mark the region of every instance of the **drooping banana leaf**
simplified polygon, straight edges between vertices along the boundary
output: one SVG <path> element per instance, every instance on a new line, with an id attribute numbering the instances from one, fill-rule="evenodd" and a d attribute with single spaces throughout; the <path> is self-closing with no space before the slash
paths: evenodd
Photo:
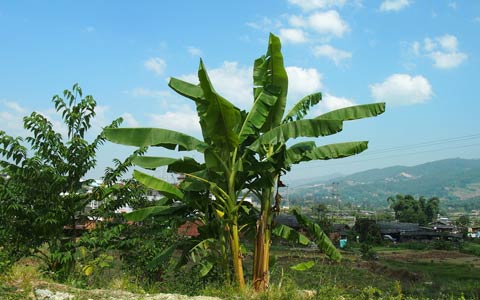
<path id="1" fill-rule="evenodd" d="M 206 165 L 198 163 L 195 159 L 194 159 L 190 157 L 185 157 L 182 159 L 178 159 L 174 162 L 170 164 L 169 165 L 167 171 L 167 172 L 172 173 L 193 173 L 204 169 Z"/>
<path id="2" fill-rule="evenodd" d="M 178 160 L 174 158 L 163 157 L 143 156 L 138 156 L 132 159 L 132 163 L 137 166 L 147 169 L 155 169 L 162 166 L 166 166 Z"/>
<path id="3" fill-rule="evenodd" d="M 307 161 L 316 160 L 325 160 L 342 158 L 358 154 L 362 152 L 368 148 L 368 141 L 360 141 L 358 142 L 350 142 L 333 144 L 316 147 L 313 142 L 308 143 L 308 142 L 303 143 L 300 145 L 295 145 L 286 150 L 286 165 L 298 164 L 298 163 Z"/>
<path id="4" fill-rule="evenodd" d="M 306 217 L 298 212 L 297 210 L 293 210 L 293 213 L 297 219 L 298 222 L 306 229 L 308 233 L 313 239 L 318 248 L 326 254 L 329 259 L 336 261 L 341 261 L 341 254 L 332 243 L 328 237 L 321 229 L 317 224 L 311 221 Z"/>
<path id="5" fill-rule="evenodd" d="M 174 251 L 177 247 L 178 246 L 177 244 L 173 244 L 165 249 L 158 255 L 149 262 L 147 266 L 146 266 L 148 270 L 152 271 L 164 266 L 167 261 L 171 258 Z"/>
<path id="6" fill-rule="evenodd" d="M 277 100 L 277 96 L 269 95 L 266 91 L 262 91 L 255 100 L 255 101 L 243 124 L 242 128 L 239 133 L 240 143 L 243 143 L 248 136 L 252 134 L 257 130 L 261 129 L 265 122 L 269 114 L 272 107 Z"/>
<path id="7" fill-rule="evenodd" d="M 311 94 L 306 96 L 296 103 L 292 109 L 286 115 L 283 120 L 283 123 L 289 122 L 291 121 L 303 119 L 304 116 L 308 113 L 309 109 L 320 102 L 322 98 L 322 94 L 320 92 L 318 93 Z M 335 118 L 330 118 L 333 119 L 337 119 Z"/>
<path id="8" fill-rule="evenodd" d="M 161 192 L 164 196 L 173 198 L 181 200 L 184 196 L 182 191 L 173 185 L 167 182 L 160 179 L 144 173 L 134 169 L 133 177 L 138 181 L 147 187 Z"/>
<path id="9" fill-rule="evenodd" d="M 382 114 L 385 110 L 385 103 L 372 103 L 374 104 L 369 104 L 353 106 L 339 109 L 321 115 L 315 118 L 318 119 L 333 119 L 345 121 L 351 120 L 355 120 L 365 118 L 376 116 Z"/>
<path id="10" fill-rule="evenodd" d="M 284 239 L 290 241 L 303 245 L 308 245 L 311 241 L 305 236 L 294 229 L 288 226 L 281 224 L 277 224 L 274 228 L 271 233 L 276 236 Z"/>
<path id="11" fill-rule="evenodd" d="M 262 145 L 271 144 L 284 143 L 293 138 L 304 137 L 316 137 L 330 135 L 338 132 L 342 130 L 342 121 L 336 120 L 310 119 L 302 120 L 289 122 L 276 127 L 265 133 L 253 143 L 248 148 L 254 151 L 258 152 Z"/>
<path id="12" fill-rule="evenodd" d="M 120 144 L 140 147 L 149 146 L 156 146 L 174 150 L 178 148 L 179 151 L 190 151 L 194 150 L 202 152 L 207 148 L 207 145 L 203 142 L 191 136 L 178 132 L 170 130 L 158 128 L 116 128 L 114 129 L 104 129 L 104 133 L 108 141 Z"/>
<path id="13" fill-rule="evenodd" d="M 208 107 L 202 119 L 207 123 L 205 124 L 208 137 L 217 145 L 220 147 L 225 147 L 229 150 L 233 150 L 238 146 L 239 138 L 236 132 L 237 127 L 240 121 L 240 110 L 216 92 L 211 83 L 202 60 L 201 59 L 198 74 L 200 86 L 203 91 L 204 95 L 208 102 Z"/>
<path id="14" fill-rule="evenodd" d="M 278 98 L 271 110 L 267 119 L 263 126 L 262 131 L 266 131 L 280 124 L 285 110 L 288 88 L 288 76 L 284 66 L 283 57 L 281 50 L 281 44 L 280 40 L 277 36 L 270 34 L 268 47 L 266 55 L 257 59 L 254 64 L 254 72 L 253 76 L 254 82 L 254 95 L 255 100 L 261 92 L 268 92 L 268 94 L 277 96 Z"/>
<path id="15" fill-rule="evenodd" d="M 153 206 L 139 209 L 123 215 L 126 220 L 130 221 L 139 222 L 144 220 L 149 217 L 158 216 L 170 216 L 175 213 L 185 208 L 185 205 L 170 205 L 166 206 L 162 205 L 156 205 L 158 206 Z"/>

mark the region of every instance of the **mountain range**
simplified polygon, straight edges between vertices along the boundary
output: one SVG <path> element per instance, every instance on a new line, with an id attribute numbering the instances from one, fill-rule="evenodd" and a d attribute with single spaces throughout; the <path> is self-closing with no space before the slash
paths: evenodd
<path id="1" fill-rule="evenodd" d="M 379 169 L 373 169 L 356 173 L 350 175 L 337 177 L 326 180 L 321 178 L 317 180 L 313 179 L 308 183 L 291 188 L 290 196 L 294 200 L 300 198 L 310 199 L 316 202 L 341 201 L 354 204 L 362 204 L 367 206 L 384 207 L 388 205 L 386 199 L 397 194 L 431 197 L 439 197 L 444 204 L 453 205 L 463 202 L 476 205 L 480 210 L 480 159 L 464 159 L 456 158 L 431 162 L 415 166 L 396 166 Z"/>

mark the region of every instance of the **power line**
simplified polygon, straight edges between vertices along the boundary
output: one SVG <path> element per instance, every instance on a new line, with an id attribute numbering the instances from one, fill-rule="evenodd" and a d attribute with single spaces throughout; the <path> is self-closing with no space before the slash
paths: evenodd
<path id="1" fill-rule="evenodd" d="M 414 149 L 430 147 L 448 143 L 457 142 L 463 142 L 473 140 L 480 138 L 480 134 L 471 134 L 473 135 L 468 135 L 448 138 L 444 138 L 415 144 L 403 145 L 381 149 L 376 150 L 366 153 L 362 154 L 360 158 L 353 161 L 334 163 L 336 164 L 330 164 L 329 167 L 333 166 L 337 166 L 350 164 L 355 163 L 361 163 L 371 161 L 378 160 L 395 157 L 410 155 L 414 155 L 423 153 L 436 152 L 447 150 L 464 148 L 480 146 L 480 143 L 452 146 L 454 147 L 445 147 L 426 150 L 411 152 L 409 153 L 404 151 L 414 150 Z M 391 152 L 404 152 L 400 154 L 368 158 L 371 156 L 377 156 L 383 154 Z M 311 168 L 322 167 L 325 165 L 305 165 L 300 168 Z M 363 157 L 367 157 L 367 159 L 362 159 Z"/>
<path id="2" fill-rule="evenodd" d="M 432 146 L 442 144 L 454 142 L 466 141 L 475 139 L 480 138 L 480 134 L 474 134 L 472 135 L 462 136 L 435 140 L 414 144 L 404 145 L 375 150 L 369 152 L 364 154 L 364 156 L 369 155 L 373 155 L 382 154 L 382 153 L 395 151 L 402 150 L 408 150 L 414 148 L 420 148 Z"/>

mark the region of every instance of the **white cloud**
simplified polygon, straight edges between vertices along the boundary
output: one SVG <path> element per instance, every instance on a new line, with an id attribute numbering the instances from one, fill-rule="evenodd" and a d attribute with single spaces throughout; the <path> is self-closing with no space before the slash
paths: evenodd
<path id="1" fill-rule="evenodd" d="M 132 90 L 133 91 L 129 91 L 126 93 L 130 94 L 135 97 L 141 97 L 160 98 L 168 97 L 170 96 L 170 92 L 161 90 L 154 90 L 146 88 L 141 87 L 137 87 Z"/>
<path id="2" fill-rule="evenodd" d="M 457 3 L 453 1 L 453 2 L 448 3 L 448 6 L 453 9 L 456 9 L 457 7 Z"/>
<path id="3" fill-rule="evenodd" d="M 436 38 L 436 39 L 442 48 L 447 51 L 453 52 L 457 50 L 458 45 L 458 41 L 456 37 L 452 35 L 446 34 L 444 35 Z"/>
<path id="4" fill-rule="evenodd" d="M 2 103 L 8 108 L 16 112 L 17 113 L 22 114 L 26 112 L 26 111 L 21 105 L 16 102 L 4 100 L 1 100 L 0 102 Z"/>
<path id="5" fill-rule="evenodd" d="M 212 69 L 208 71 L 209 76 L 216 91 L 241 109 L 249 109 L 253 101 L 252 88 L 253 88 L 252 77 L 253 68 L 242 66 L 235 62 L 231 62 L 225 61 L 221 67 Z M 289 80 L 289 89 L 288 91 L 289 97 L 296 101 L 305 95 L 317 92 L 322 88 L 322 76 L 315 68 L 303 68 L 295 66 L 288 66 L 286 69 Z M 196 73 L 179 76 L 180 79 L 193 83 L 198 83 L 198 79 Z"/>
<path id="6" fill-rule="evenodd" d="M 288 20 L 289 24 L 295 27 L 306 27 L 308 26 L 308 22 L 307 21 L 303 16 L 291 15 Z"/>
<path id="7" fill-rule="evenodd" d="M 382 82 L 370 85 L 370 88 L 372 96 L 377 102 L 385 101 L 391 105 L 410 105 L 419 103 L 423 103 L 429 100 L 433 95 L 432 87 L 426 78 L 422 76 L 415 76 L 413 77 L 407 74 L 393 74 Z"/>
<path id="8" fill-rule="evenodd" d="M 411 49 L 413 54 L 417 56 L 420 55 L 420 43 L 416 41 L 412 44 L 412 48 Z"/>
<path id="9" fill-rule="evenodd" d="M 357 105 L 353 100 L 347 98 L 334 96 L 328 93 L 327 93 L 325 94 L 324 94 L 321 101 L 317 104 L 316 109 L 314 113 L 317 115 L 323 114 L 334 110 L 346 107 Z"/>
<path id="10" fill-rule="evenodd" d="M 424 55 L 432 60 L 436 68 L 445 69 L 454 68 L 458 66 L 468 59 L 468 55 L 459 51 L 458 48 L 458 39 L 454 36 L 449 34 L 445 34 L 445 35 L 433 38 L 428 37 L 424 39 L 423 44 Z M 413 46 L 417 45 L 417 50 L 419 50 L 418 42 L 414 42 Z M 420 55 L 420 51 L 416 51 L 416 55 Z"/>
<path id="11" fill-rule="evenodd" d="M 281 27 L 282 23 L 278 20 L 273 20 L 267 17 L 262 17 L 261 19 L 255 22 L 247 22 L 246 25 L 252 28 L 259 30 L 266 31 L 266 32 L 271 31 L 274 29 Z"/>
<path id="12" fill-rule="evenodd" d="M 423 47 L 425 51 L 429 52 L 434 50 L 436 46 L 436 43 L 430 38 L 425 38 L 424 41 L 424 47 Z"/>
<path id="13" fill-rule="evenodd" d="M 282 28 L 279 35 L 282 41 L 288 43 L 296 44 L 303 43 L 307 42 L 307 38 L 303 30 L 294 28 L 290 28 L 286 29 L 287 28 Z"/>
<path id="14" fill-rule="evenodd" d="M 2 120 L 2 124 L 0 130 L 2 130 L 13 136 L 24 135 L 25 131 L 23 127 L 23 118 L 26 114 L 26 109 L 16 102 L 4 100 L 0 100 L 0 104 L 2 104 L 5 108 L 5 110 L 0 110 L 0 120 Z"/>
<path id="15" fill-rule="evenodd" d="M 110 106 L 98 105 L 95 108 L 95 116 L 92 120 L 92 131 L 96 132 L 100 132 L 102 128 L 110 124 L 113 121 L 108 117 L 108 113 L 110 110 Z"/>
<path id="16" fill-rule="evenodd" d="M 454 68 L 458 66 L 465 61 L 468 57 L 465 53 L 457 52 L 450 52 L 452 53 L 438 51 L 434 52 L 433 52 L 428 55 L 434 62 L 434 66 L 441 69 L 447 69 Z"/>
<path id="17" fill-rule="evenodd" d="M 234 104 L 241 108 L 249 107 L 253 100 L 252 87 L 253 89 L 252 76 L 252 67 L 241 66 L 236 62 L 225 61 L 221 67 L 209 70 L 207 69 L 209 76 L 216 91 Z M 198 83 L 198 78 L 196 74 L 189 74 L 178 77 L 181 79 L 193 83 Z"/>
<path id="18" fill-rule="evenodd" d="M 139 127 L 139 123 L 131 113 L 124 113 L 122 116 L 123 120 L 124 119 L 126 126 L 127 127 Z"/>
<path id="19" fill-rule="evenodd" d="M 352 54 L 349 52 L 335 48 L 330 45 L 321 45 L 323 46 L 318 46 L 314 47 L 313 52 L 313 54 L 317 57 L 325 57 L 333 61 L 336 65 L 340 65 L 343 61 L 351 58 Z"/>
<path id="20" fill-rule="evenodd" d="M 174 111 L 169 111 L 163 114 L 151 114 L 149 115 L 152 126 L 162 128 L 188 133 L 197 133 L 201 132 L 199 121 L 197 114 L 191 107 L 187 105 L 182 105 L 178 110 Z"/>
<path id="21" fill-rule="evenodd" d="M 23 122 L 22 117 L 24 117 L 10 112 L 4 111 L 0 111 L 0 118 L 2 121 L 2 126 L 1 130 L 5 131 L 6 133 L 14 136 L 19 135 L 23 132 Z"/>
<path id="22" fill-rule="evenodd" d="M 322 88 L 322 74 L 319 73 L 317 69 L 311 68 L 306 69 L 295 66 L 290 66 L 286 68 L 289 80 L 289 87 L 288 94 L 290 99 L 296 101 L 307 95 L 312 93 L 317 92 Z"/>
<path id="23" fill-rule="evenodd" d="M 348 25 L 341 17 L 338 12 L 334 10 L 323 12 L 318 12 L 313 14 L 308 17 L 308 26 L 315 31 L 321 34 L 329 35 L 333 35 L 337 37 L 341 37 L 350 30 Z"/>
<path id="24" fill-rule="evenodd" d="M 198 48 L 191 46 L 190 45 L 187 49 L 190 54 L 190 55 L 195 56 L 200 56 L 202 55 L 202 51 Z"/>
<path id="25" fill-rule="evenodd" d="M 383 11 L 398 11 L 410 5 L 412 1 L 410 0 L 385 0 L 381 3 L 380 10 Z"/>
<path id="26" fill-rule="evenodd" d="M 159 76 L 163 75 L 164 72 L 166 68 L 166 62 L 162 59 L 158 57 L 154 57 L 150 58 L 144 62 L 144 65 L 147 70 L 151 71 L 157 75 Z"/>
<path id="27" fill-rule="evenodd" d="M 336 7 L 334 6 L 340 7 L 344 6 L 347 1 L 345 0 L 288 0 L 288 2 L 294 5 L 298 6 L 304 10 L 310 10 L 323 9 L 331 7 Z"/>

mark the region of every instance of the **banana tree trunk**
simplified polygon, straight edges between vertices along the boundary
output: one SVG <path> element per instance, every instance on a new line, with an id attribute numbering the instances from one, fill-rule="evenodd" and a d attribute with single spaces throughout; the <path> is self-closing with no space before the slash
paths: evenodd
<path id="1" fill-rule="evenodd" d="M 271 206 L 273 189 L 266 189 L 262 194 L 262 210 L 259 219 L 257 220 L 255 241 L 254 258 L 253 284 L 255 290 L 264 290 L 268 288 L 269 284 L 269 268 L 271 237 L 272 213 Z"/>
<path id="2" fill-rule="evenodd" d="M 235 279 L 239 288 L 243 289 L 245 286 L 244 274 L 243 269 L 243 258 L 240 246 L 239 238 L 238 225 L 235 219 L 233 223 L 230 230 L 230 243 L 232 256 L 233 264 Z"/>

